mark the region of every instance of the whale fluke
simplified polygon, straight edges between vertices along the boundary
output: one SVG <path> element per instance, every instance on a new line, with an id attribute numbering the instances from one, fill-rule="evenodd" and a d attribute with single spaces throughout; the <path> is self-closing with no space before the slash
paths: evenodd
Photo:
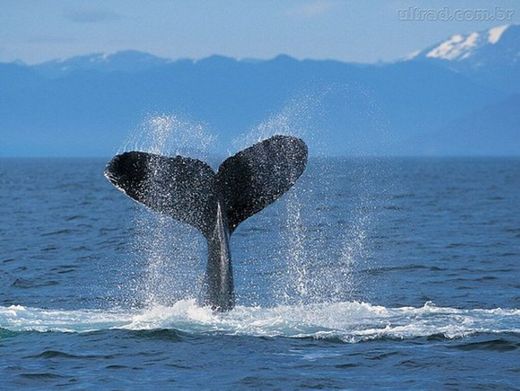
<path id="1" fill-rule="evenodd" d="M 117 155 L 107 164 L 105 175 L 111 183 L 130 197 L 152 209 L 195 227 L 203 233 L 208 242 L 208 263 L 206 279 L 207 290 L 206 303 L 217 309 L 223 310 L 232 309 L 234 300 L 231 265 L 229 249 L 229 237 L 240 223 L 269 205 L 291 188 L 304 171 L 308 153 L 306 145 L 300 138 L 277 135 L 256 144 L 227 159 L 221 164 L 216 174 L 208 164 L 199 160 L 180 156 L 168 157 L 149 153 L 133 151 Z"/>

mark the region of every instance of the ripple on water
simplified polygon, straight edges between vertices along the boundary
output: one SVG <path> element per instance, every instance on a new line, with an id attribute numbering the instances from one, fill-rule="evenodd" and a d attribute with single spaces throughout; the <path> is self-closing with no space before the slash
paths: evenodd
<path id="1" fill-rule="evenodd" d="M 486 340 L 482 341 L 465 343 L 455 345 L 450 347 L 452 348 L 465 351 L 481 350 L 485 350 L 501 352 L 507 352 L 516 350 L 520 348 L 520 342 L 511 340 L 504 338 L 498 338 L 496 339 Z"/>

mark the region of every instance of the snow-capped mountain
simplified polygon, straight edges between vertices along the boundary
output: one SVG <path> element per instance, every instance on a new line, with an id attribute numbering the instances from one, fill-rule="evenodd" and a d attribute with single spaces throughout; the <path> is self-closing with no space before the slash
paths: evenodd
<path id="1" fill-rule="evenodd" d="M 467 35 L 457 34 L 453 35 L 447 40 L 439 44 L 425 50 L 421 53 L 424 57 L 453 61 L 460 61 L 481 55 L 481 50 L 485 48 L 494 47 L 501 39 L 503 35 L 508 29 L 511 31 L 511 26 L 507 25 L 494 27 L 484 32 L 473 32 Z"/>
<path id="2" fill-rule="evenodd" d="M 455 34 L 448 39 L 424 50 L 413 56 L 412 61 L 430 61 L 460 73 L 482 84 L 490 85 L 507 92 L 520 93 L 520 25 L 505 25 L 494 27 L 488 30 L 466 34 Z"/>
<path id="3" fill-rule="evenodd" d="M 0 155 L 17 156 L 24 154 L 67 156 L 110 155 L 136 126 L 153 113 L 185 114 L 209 126 L 223 145 L 228 145 L 245 131 L 281 112 L 298 126 L 308 117 L 314 118 L 307 127 L 318 129 L 320 136 L 312 147 L 331 154 L 371 154 L 396 155 L 445 154 L 520 155 L 520 116 L 517 108 L 520 103 L 520 26 L 501 26 L 482 32 L 456 35 L 421 52 L 413 58 L 393 63 L 363 65 L 324 60 L 298 60 L 284 55 L 270 60 L 245 61 L 216 55 L 200 60 L 171 60 L 136 51 L 128 51 L 111 54 L 94 54 L 32 65 L 20 63 L 0 64 Z M 302 98 L 314 94 L 320 97 L 316 107 Z M 300 96 L 304 103 L 291 106 Z"/>
<path id="4" fill-rule="evenodd" d="M 111 72 L 117 71 L 134 73 L 170 63 L 173 60 L 158 57 L 148 53 L 132 50 L 127 50 L 114 53 L 97 53 L 65 59 L 54 60 L 42 63 L 34 66 L 36 70 L 48 76 L 62 75 L 77 71 L 88 71 Z"/>

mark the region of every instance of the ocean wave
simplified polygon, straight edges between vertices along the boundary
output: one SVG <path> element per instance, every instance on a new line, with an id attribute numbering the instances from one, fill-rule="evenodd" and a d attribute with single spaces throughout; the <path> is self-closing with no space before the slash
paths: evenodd
<path id="1" fill-rule="evenodd" d="M 216 334 L 273 337 L 332 339 L 348 342 L 355 342 L 385 338 L 406 339 L 420 337 L 441 336 L 445 338 L 453 338 L 482 333 L 520 333 L 520 309 L 460 309 L 448 307 L 439 307 L 429 302 L 420 307 L 403 307 L 391 308 L 359 302 L 320 303 L 304 305 L 280 306 L 270 308 L 238 306 L 228 313 L 216 313 L 209 308 L 198 306 L 195 300 L 182 300 L 171 306 L 154 306 L 146 309 L 132 310 L 114 309 L 110 310 L 92 309 L 66 311 L 25 307 L 18 305 L 0 308 L 0 328 L 13 332 L 89 332 L 114 329 L 135 330 L 172 330 L 192 334 Z"/>

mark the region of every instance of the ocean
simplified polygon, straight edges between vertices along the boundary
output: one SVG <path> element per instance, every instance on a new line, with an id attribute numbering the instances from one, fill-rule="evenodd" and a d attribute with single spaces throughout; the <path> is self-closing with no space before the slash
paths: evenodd
<path id="1" fill-rule="evenodd" d="M 206 258 L 205 240 L 195 229 L 154 213 L 119 193 L 102 175 L 107 159 L 0 159 L 0 389 L 221 389 L 520 389 L 520 158 L 310 158 L 306 171 L 295 187 L 278 201 L 239 226 L 231 239 L 237 306 L 230 313 L 215 313 L 196 304 L 201 295 Z"/>

